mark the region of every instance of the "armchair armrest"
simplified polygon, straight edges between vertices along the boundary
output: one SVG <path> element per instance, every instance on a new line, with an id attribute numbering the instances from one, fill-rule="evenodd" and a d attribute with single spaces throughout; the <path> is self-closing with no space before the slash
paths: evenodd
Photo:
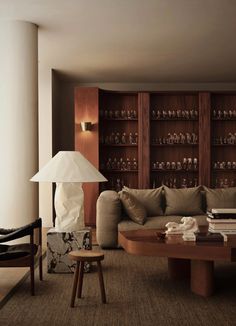
<path id="1" fill-rule="evenodd" d="M 15 231 L 18 230 L 17 228 L 9 229 L 0 228 L 0 237 L 2 235 L 6 235 Z"/>
<path id="2" fill-rule="evenodd" d="M 121 203 L 117 192 L 108 190 L 103 192 L 102 192 L 98 198 L 97 202 L 96 219 L 96 235 L 98 244 L 103 248 L 112 248 L 117 247 L 118 243 L 118 224 L 121 220 Z"/>
<path id="3" fill-rule="evenodd" d="M 0 243 L 6 242 L 17 239 L 21 238 L 28 235 L 32 235 L 34 229 L 37 228 L 41 228 L 42 224 L 42 222 L 41 217 L 34 222 L 22 227 L 14 229 L 0 229 L 1 230 L 0 234 L 4 234 L 2 235 L 0 235 Z"/>

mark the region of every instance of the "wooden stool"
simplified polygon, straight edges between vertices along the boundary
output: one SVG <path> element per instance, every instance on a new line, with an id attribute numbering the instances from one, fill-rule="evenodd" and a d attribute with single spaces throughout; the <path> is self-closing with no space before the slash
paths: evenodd
<path id="1" fill-rule="evenodd" d="M 74 307 L 75 298 L 77 286 L 78 286 L 78 290 L 77 294 L 78 298 L 81 298 L 82 292 L 83 279 L 84 269 L 84 262 L 97 262 L 99 280 L 101 293 L 102 302 L 106 304 L 106 297 L 104 284 L 102 270 L 101 262 L 104 258 L 104 254 L 90 250 L 80 250 L 78 251 L 71 251 L 69 254 L 69 258 L 73 260 L 77 263 L 74 275 L 73 287 L 70 307 Z M 78 282 L 78 278 L 79 280 L 79 285 Z"/>

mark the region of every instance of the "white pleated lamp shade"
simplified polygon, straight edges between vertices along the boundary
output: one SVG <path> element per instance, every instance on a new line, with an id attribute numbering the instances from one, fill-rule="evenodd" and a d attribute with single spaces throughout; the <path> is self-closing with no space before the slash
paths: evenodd
<path id="1" fill-rule="evenodd" d="M 108 180 L 78 151 L 60 151 L 37 173 L 29 180 L 39 182 L 55 182 L 59 183 L 70 182 L 78 182 L 82 183 L 87 182 L 103 182 Z"/>

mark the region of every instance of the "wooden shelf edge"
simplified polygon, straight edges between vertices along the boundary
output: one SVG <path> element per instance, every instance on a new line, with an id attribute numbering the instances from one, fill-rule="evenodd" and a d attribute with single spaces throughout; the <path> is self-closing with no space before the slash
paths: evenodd
<path id="1" fill-rule="evenodd" d="M 181 122 L 185 121 L 198 122 L 198 119 L 193 119 L 192 117 L 192 119 L 176 118 L 165 118 L 159 119 L 151 118 L 151 121 L 169 121 L 167 122 L 172 121 L 176 121 L 174 122 L 178 121 L 182 121 Z"/>
<path id="2" fill-rule="evenodd" d="M 138 147 L 138 144 L 100 144 L 101 147 Z"/>
<path id="3" fill-rule="evenodd" d="M 151 172 L 170 173 L 193 173 L 198 172 L 198 169 L 194 170 L 179 170 L 163 169 L 151 169 Z"/>
<path id="4" fill-rule="evenodd" d="M 138 121 L 138 118 L 133 118 L 127 119 L 129 118 L 122 118 L 124 119 L 120 118 L 101 118 L 100 122 L 107 121 L 105 122 L 110 121 Z"/>
<path id="5" fill-rule="evenodd" d="M 190 147 L 194 146 L 196 147 L 199 145 L 197 144 L 151 144 L 151 146 L 160 147 Z"/>
<path id="6" fill-rule="evenodd" d="M 138 173 L 138 170 L 114 170 L 110 169 L 112 170 L 100 170 L 100 172 L 105 173 Z"/>

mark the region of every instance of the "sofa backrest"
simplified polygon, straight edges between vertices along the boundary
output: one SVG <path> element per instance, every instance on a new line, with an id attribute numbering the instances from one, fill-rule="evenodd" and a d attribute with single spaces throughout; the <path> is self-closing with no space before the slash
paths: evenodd
<path id="1" fill-rule="evenodd" d="M 236 187 L 232 188 L 218 189 L 212 189 L 201 186 L 196 188 L 178 189 L 174 189 L 163 186 L 161 193 L 161 201 L 160 199 L 160 195 L 157 199 L 158 205 L 160 205 L 160 212 L 163 211 L 163 214 L 156 214 L 159 215 L 168 215 L 169 208 L 171 206 L 171 215 L 181 215 L 185 214 L 184 206 L 186 209 L 186 215 L 200 215 L 206 213 L 207 209 L 207 197 L 208 199 L 208 207 L 209 205 L 209 200 L 214 203 L 219 206 L 213 208 L 232 208 L 232 207 L 236 208 Z M 153 194 L 154 192 L 150 189 L 146 192 L 152 194 L 152 196 L 145 195 L 141 200 L 145 207 L 149 204 L 144 202 L 150 200 L 154 201 Z M 134 196 L 137 192 L 140 199 L 140 194 L 143 194 L 145 190 L 134 189 L 130 189 L 126 187 L 125 190 L 131 192 Z M 125 215 L 125 211 L 123 209 L 123 214 L 121 215 Z M 153 216 L 155 215 L 146 214 L 149 216 Z M 176 205 L 176 211 L 174 210 Z M 180 209 L 178 211 L 178 205 Z M 160 190 L 161 187 L 157 189 Z M 169 206 L 167 208 L 167 203 Z M 197 205 L 194 204 L 197 202 Z"/>

